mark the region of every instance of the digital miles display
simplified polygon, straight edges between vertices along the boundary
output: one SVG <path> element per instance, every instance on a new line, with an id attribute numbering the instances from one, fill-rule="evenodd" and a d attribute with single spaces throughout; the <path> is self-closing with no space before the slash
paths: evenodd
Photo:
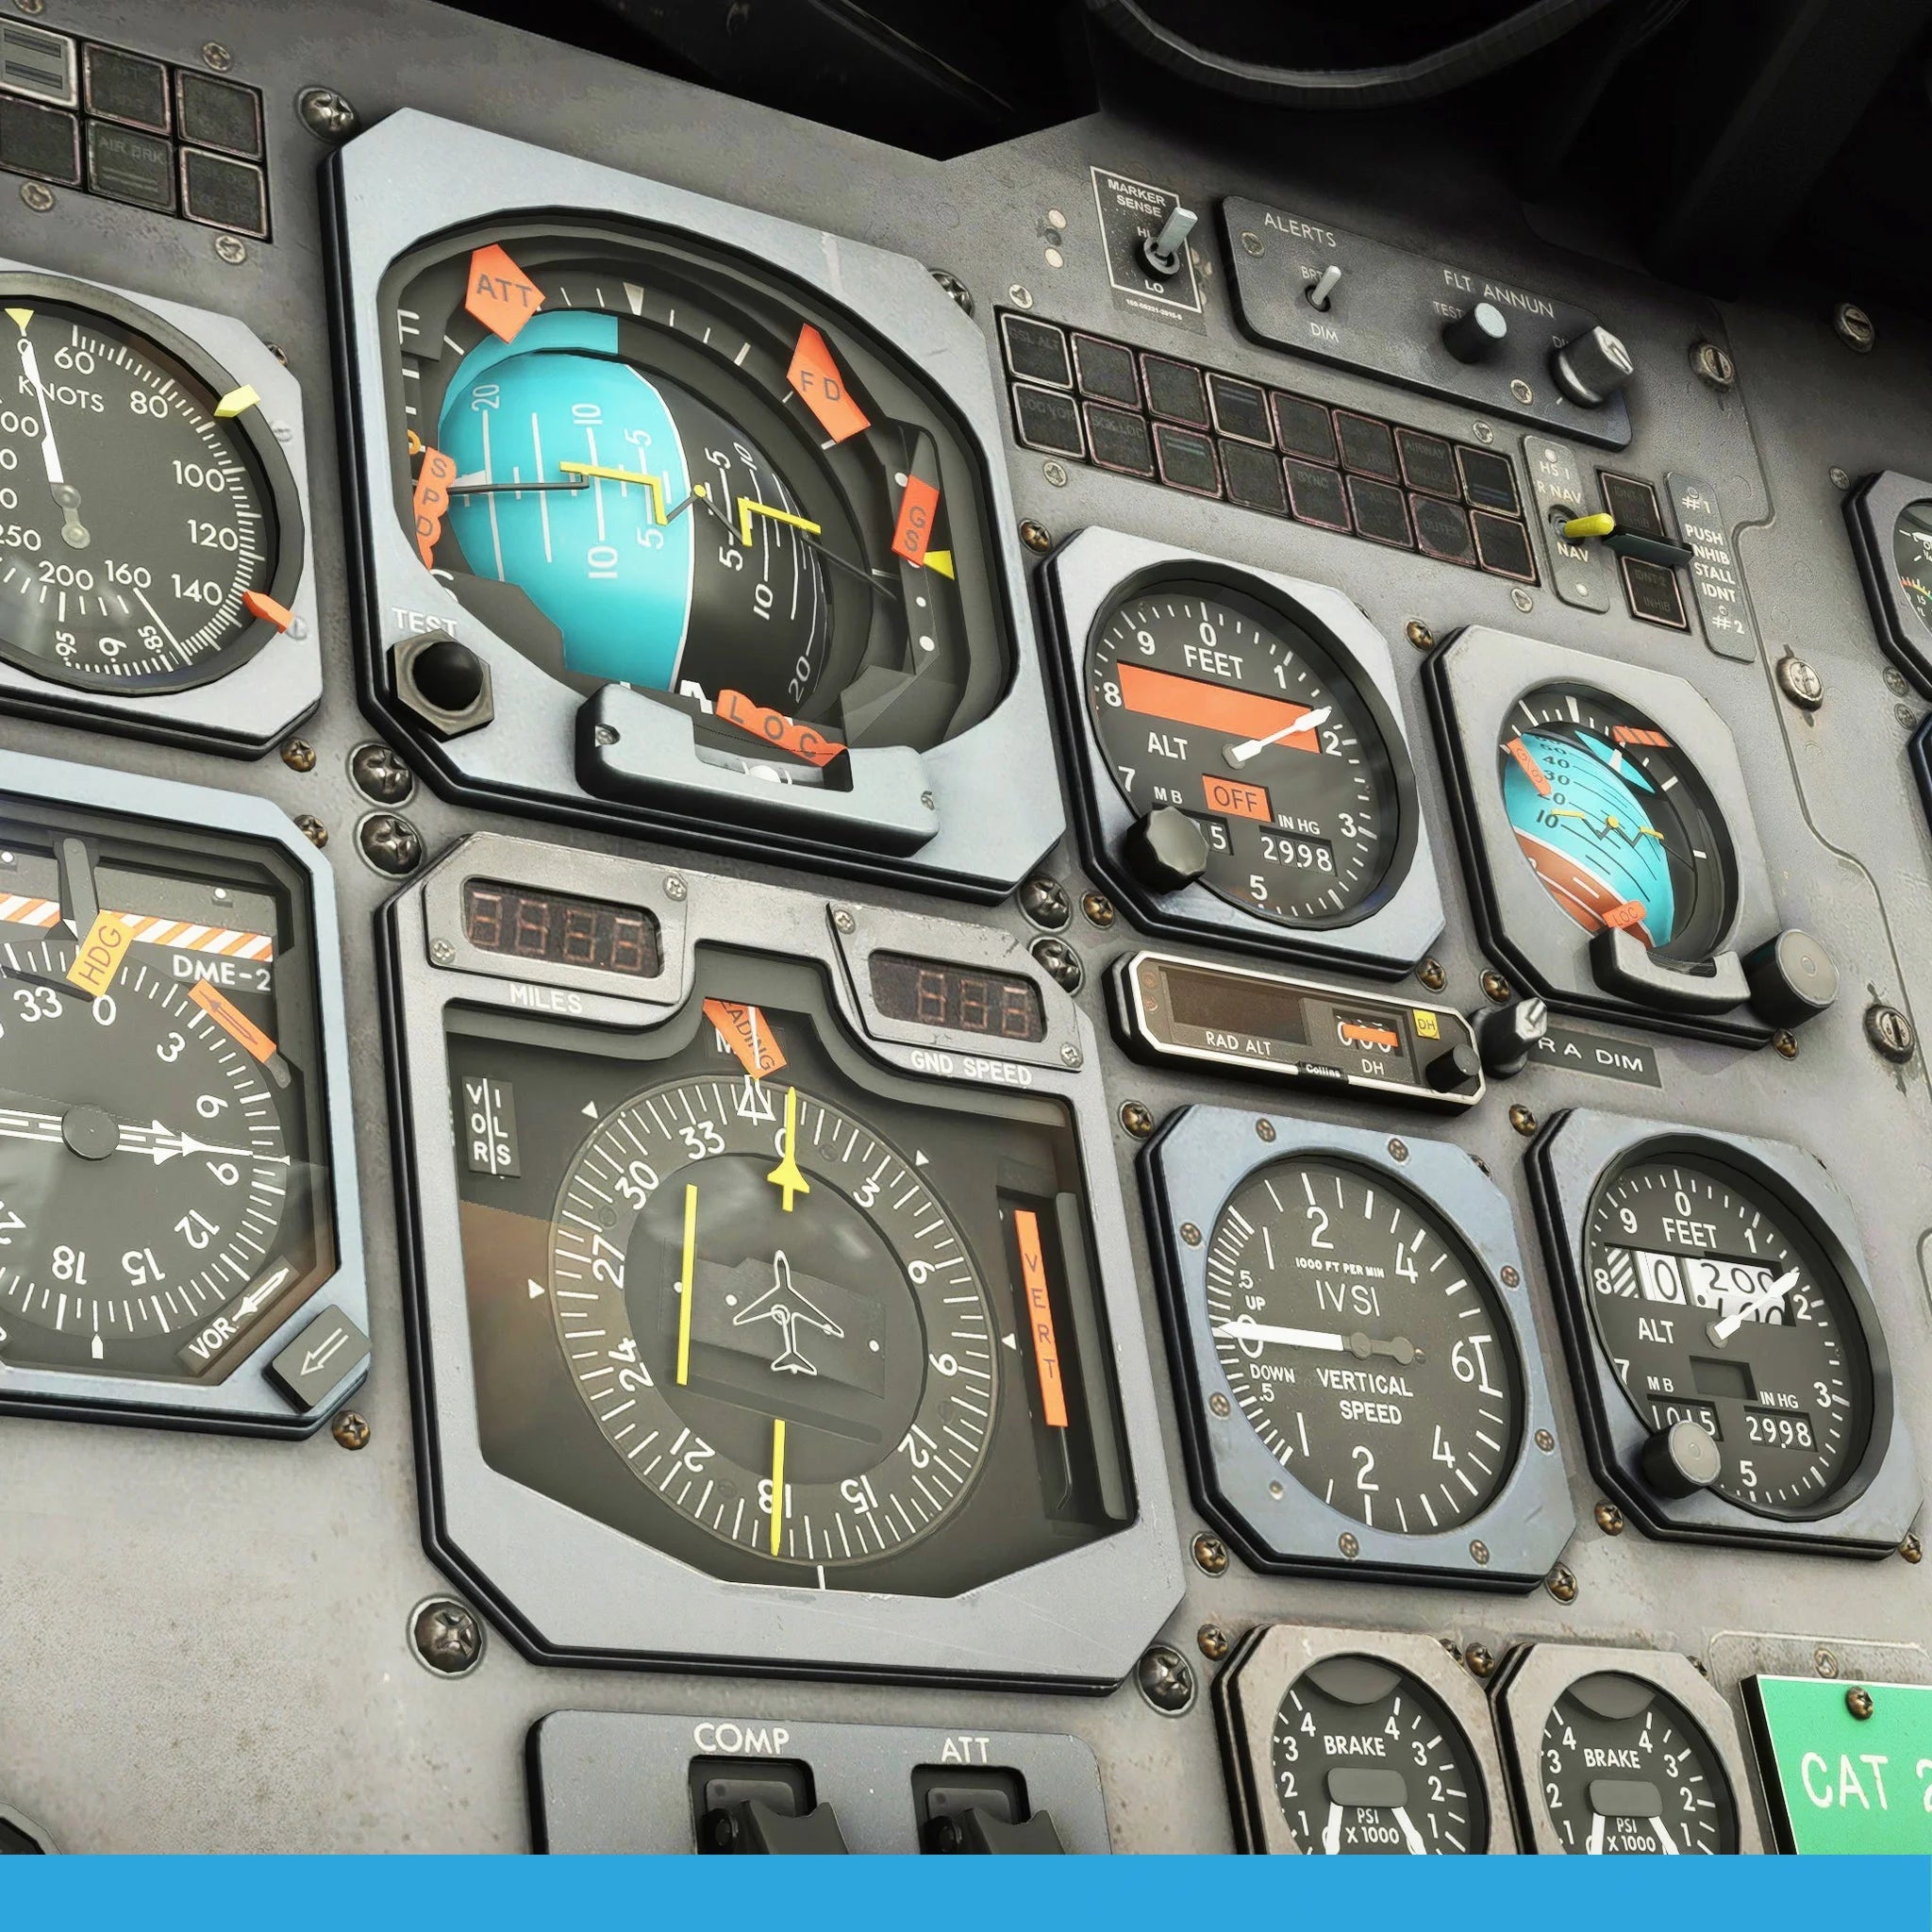
<path id="1" fill-rule="evenodd" d="M 464 938 L 479 951 L 523 959 L 646 978 L 654 977 L 662 970 L 658 921 L 642 908 L 540 891 L 517 885 L 471 879 L 464 883 L 462 906 Z"/>

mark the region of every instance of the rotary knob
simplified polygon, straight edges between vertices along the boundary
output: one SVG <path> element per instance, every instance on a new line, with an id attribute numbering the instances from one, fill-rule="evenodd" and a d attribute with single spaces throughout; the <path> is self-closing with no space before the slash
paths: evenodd
<path id="1" fill-rule="evenodd" d="M 1600 325 L 1596 325 L 1551 354 L 1551 373 L 1560 391 L 1574 403 L 1588 408 L 1601 408 L 1630 378 L 1635 367 L 1628 350 L 1618 337 Z"/>
<path id="2" fill-rule="evenodd" d="M 1520 1074 L 1547 1028 L 1547 1008 L 1541 997 L 1526 997 L 1470 1016 L 1484 1071 L 1492 1078 L 1508 1079 Z"/>
<path id="3" fill-rule="evenodd" d="M 1742 962 L 1750 992 L 1749 1006 L 1759 1018 L 1772 1026 L 1792 1028 L 1828 1009 L 1838 994 L 1838 975 L 1833 962 L 1816 939 L 1797 928 L 1785 929 L 1745 956 Z"/>
<path id="4" fill-rule="evenodd" d="M 1722 1455 L 1716 1441 L 1699 1423 L 1687 1419 L 1655 1432 L 1644 1443 L 1640 1463 L 1645 1481 L 1657 1493 L 1674 1498 L 1685 1498 L 1715 1482 L 1722 1471 Z"/>
<path id="5" fill-rule="evenodd" d="M 1507 320 L 1500 309 L 1489 302 L 1478 302 L 1447 324 L 1441 331 L 1442 341 L 1452 356 L 1460 362 L 1473 365 L 1487 361 L 1494 356 L 1507 338 Z"/>
<path id="6" fill-rule="evenodd" d="M 1158 892 L 1173 892 L 1200 879 L 1208 868 L 1208 851 L 1205 838 L 1193 819 L 1174 806 L 1159 806 L 1141 816 L 1124 837 L 1120 852 L 1127 866 L 1140 881 Z"/>

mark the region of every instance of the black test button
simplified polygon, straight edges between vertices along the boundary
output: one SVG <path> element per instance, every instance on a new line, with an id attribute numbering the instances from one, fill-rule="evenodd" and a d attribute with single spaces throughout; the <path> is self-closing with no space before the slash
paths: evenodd
<path id="1" fill-rule="evenodd" d="M 1357 475 L 1347 477 L 1348 493 L 1357 531 L 1366 539 L 1388 545 L 1412 549 L 1413 543 L 1406 498 L 1400 490 Z"/>
<path id="2" fill-rule="evenodd" d="M 1065 334 L 1058 326 L 1007 313 L 999 318 L 1008 368 L 1014 375 L 1059 389 L 1072 388 L 1072 376 Z"/>
<path id="3" fill-rule="evenodd" d="M 1083 395 L 1138 409 L 1141 402 L 1135 353 L 1124 345 L 1077 332 L 1072 338 L 1074 361 L 1080 391 Z"/>
<path id="4" fill-rule="evenodd" d="M 1425 496 L 1412 495 L 1409 501 L 1417 545 L 1426 556 L 1466 567 L 1474 567 L 1476 556 L 1468 512 L 1459 506 Z"/>
<path id="5" fill-rule="evenodd" d="M 1401 472 L 1396 455 L 1393 436 L 1387 424 L 1350 412 L 1337 409 L 1335 418 L 1344 470 L 1391 482 L 1400 480 Z"/>
<path id="6" fill-rule="evenodd" d="M 93 193 L 157 211 L 172 212 L 175 206 L 173 150 L 168 142 L 142 132 L 103 123 L 89 123 L 87 133 L 89 188 Z"/>
<path id="7" fill-rule="evenodd" d="M 1487 573 L 1526 583 L 1537 582 L 1537 572 L 1527 528 L 1517 519 L 1501 517 L 1482 510 L 1471 512 L 1479 567 Z"/>
<path id="8" fill-rule="evenodd" d="M 1326 406 L 1286 392 L 1273 391 L 1271 397 L 1278 444 L 1289 455 L 1329 466 L 1339 463 L 1333 419 Z"/>
<path id="9" fill-rule="evenodd" d="M 1462 494 L 1452 446 L 1444 440 L 1407 429 L 1397 429 L 1396 440 L 1405 481 L 1411 490 L 1454 500 Z"/>
<path id="10" fill-rule="evenodd" d="M 179 155 L 183 210 L 192 221 L 265 240 L 268 231 L 266 185 L 262 170 L 255 164 L 195 149 L 183 149 Z"/>
<path id="11" fill-rule="evenodd" d="M 0 95 L 0 168 L 76 189 L 81 181 L 79 124 L 74 113 L 7 95 Z"/>
<path id="12" fill-rule="evenodd" d="M 1279 459 L 1270 451 L 1241 442 L 1224 441 L 1220 447 L 1221 463 L 1229 502 L 1275 516 L 1288 514 L 1285 482 Z"/>
<path id="13" fill-rule="evenodd" d="M 1147 423 L 1141 415 L 1095 403 L 1088 403 L 1084 412 L 1093 464 L 1103 469 L 1150 479 L 1155 475 L 1154 452 Z"/>
<path id="14" fill-rule="evenodd" d="M 253 88 L 187 70 L 176 70 L 177 133 L 181 141 L 254 161 L 264 158 L 260 97 Z"/>
<path id="15" fill-rule="evenodd" d="M 83 50 L 84 99 L 88 113 L 159 135 L 168 134 L 172 124 L 167 71 L 162 62 L 109 47 L 91 44 Z"/>
<path id="16" fill-rule="evenodd" d="M 1505 455 L 1460 443 L 1455 452 L 1466 499 L 1472 506 L 1510 515 L 1520 514 L 1521 504 L 1512 461 Z"/>
<path id="17" fill-rule="evenodd" d="M 1016 382 L 1010 386 L 1018 439 L 1024 446 L 1037 451 L 1081 458 L 1085 452 L 1078 408 L 1070 395 Z"/>
<path id="18" fill-rule="evenodd" d="M 1191 493 L 1218 497 L 1223 493 L 1213 443 L 1208 437 L 1163 423 L 1154 426 L 1158 474 L 1163 484 Z"/>
<path id="19" fill-rule="evenodd" d="M 1333 469 L 1290 458 L 1283 465 L 1294 519 L 1320 527 L 1347 533 L 1352 527 L 1341 475 Z"/>
<path id="20" fill-rule="evenodd" d="M 1207 429 L 1210 424 L 1202 372 L 1194 366 L 1143 352 L 1141 358 L 1143 382 L 1149 414 L 1193 428 Z"/>

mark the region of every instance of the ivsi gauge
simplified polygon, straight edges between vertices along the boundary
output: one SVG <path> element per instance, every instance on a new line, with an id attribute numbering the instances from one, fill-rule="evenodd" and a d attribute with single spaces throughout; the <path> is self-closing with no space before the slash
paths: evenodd
<path id="1" fill-rule="evenodd" d="M 1464 1155 L 1443 1144 L 1382 1137 L 1216 1108 L 1189 1108 L 1148 1147 L 1145 1171 L 1177 1355 L 1189 1383 L 1182 1403 L 1202 1505 L 1259 1568 L 1354 1567 L 1527 1588 L 1561 1544 L 1569 1521 L 1507 1207 Z"/>

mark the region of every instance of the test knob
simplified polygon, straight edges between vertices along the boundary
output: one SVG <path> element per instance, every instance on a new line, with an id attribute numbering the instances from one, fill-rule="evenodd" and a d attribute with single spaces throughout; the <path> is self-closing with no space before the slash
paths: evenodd
<path id="1" fill-rule="evenodd" d="M 1684 1498 L 1715 1482 L 1722 1471 L 1722 1454 L 1716 1441 L 1699 1423 L 1686 1418 L 1649 1436 L 1641 1454 L 1641 1469 L 1647 1484 L 1659 1494 L 1675 1498 Z"/>
<path id="2" fill-rule="evenodd" d="M 1551 372 L 1559 390 L 1572 401 L 1585 408 L 1595 408 L 1605 404 L 1635 372 L 1629 352 L 1619 338 L 1600 325 L 1596 325 L 1551 354 Z"/>
<path id="3" fill-rule="evenodd" d="M 1174 806 L 1158 806 L 1141 817 L 1122 840 L 1121 855 L 1137 878 L 1155 891 L 1168 893 L 1197 881 L 1207 871 L 1209 856 L 1205 837 L 1193 819 Z"/>
<path id="4" fill-rule="evenodd" d="M 1444 345 L 1455 358 L 1465 364 L 1478 364 L 1491 358 L 1507 339 L 1507 321 L 1500 309 L 1489 302 L 1478 302 L 1447 324 L 1441 333 Z"/>
<path id="5" fill-rule="evenodd" d="M 1143 264 L 1157 279 L 1166 280 L 1178 275 L 1183 264 L 1188 239 L 1197 222 L 1197 213 L 1177 205 L 1170 211 L 1158 234 L 1141 238 L 1140 251 Z"/>
<path id="6" fill-rule="evenodd" d="M 1788 928 L 1753 950 L 1742 959 L 1752 1010 L 1768 1024 L 1790 1029 L 1825 1011 L 1834 1002 L 1838 990 L 1838 976 L 1834 964 L 1819 941 L 1800 929 Z"/>
<path id="7" fill-rule="evenodd" d="M 1494 1079 L 1509 1079 L 1521 1074 L 1547 1027 L 1547 1008 L 1541 997 L 1526 997 L 1470 1016 L 1484 1071 Z"/>

